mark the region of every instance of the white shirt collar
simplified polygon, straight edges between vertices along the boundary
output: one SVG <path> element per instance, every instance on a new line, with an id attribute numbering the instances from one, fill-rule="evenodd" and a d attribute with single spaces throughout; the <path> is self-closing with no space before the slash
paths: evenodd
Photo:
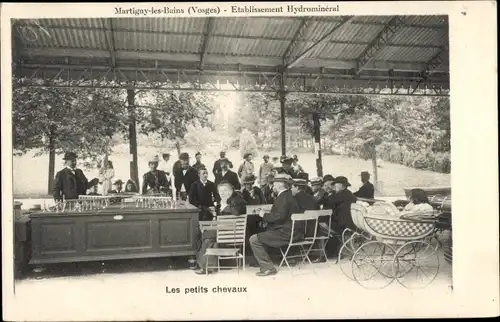
<path id="1" fill-rule="evenodd" d="M 282 193 L 288 190 L 289 189 L 285 189 L 281 191 L 278 193 L 278 196 Z"/>
<path id="2" fill-rule="evenodd" d="M 222 175 L 223 177 L 228 171 L 221 170 L 223 171 L 221 171 Z"/>
<path id="3" fill-rule="evenodd" d="M 66 168 L 73 172 L 75 172 L 76 168 L 74 168 L 74 169 L 68 166 L 66 166 Z"/>

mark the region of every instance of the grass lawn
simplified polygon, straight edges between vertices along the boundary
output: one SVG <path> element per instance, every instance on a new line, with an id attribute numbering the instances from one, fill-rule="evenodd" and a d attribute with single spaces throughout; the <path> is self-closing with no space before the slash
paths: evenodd
<path id="1" fill-rule="evenodd" d="M 381 183 L 381 190 L 378 196 L 404 196 L 403 187 L 410 187 L 451 186 L 451 175 L 418 170 L 395 164 L 384 162 L 382 167 L 378 169 L 379 179 Z M 48 159 L 48 155 L 34 157 L 35 151 L 19 157 L 13 157 L 13 180 L 14 198 L 39 198 L 47 195 Z M 351 189 L 355 190 L 361 185 L 359 173 L 366 170 L 372 172 L 371 161 L 338 156 L 324 156 L 323 161 L 324 174 L 331 174 L 335 176 L 343 175 L 349 179 L 352 185 Z M 121 179 L 125 182 L 129 177 L 129 163 L 131 156 L 128 152 L 128 145 L 122 145 L 115 148 L 115 152 L 109 158 L 114 163 L 115 173 L 115 179 Z M 138 146 L 139 170 L 141 180 L 142 174 L 148 171 L 147 158 L 152 155 L 170 152 L 173 156 L 177 155 L 176 151 L 160 151 L 154 148 Z M 315 157 L 314 153 L 298 153 L 299 162 L 312 177 L 316 176 Z M 199 151 L 204 154 L 202 162 L 211 170 L 214 162 L 218 158 L 219 148 L 207 147 L 207 150 Z M 234 163 L 235 171 L 241 162 L 241 157 L 238 150 L 227 151 L 228 158 Z M 97 176 L 97 169 L 83 170 L 89 180 Z M 60 170 L 63 166 L 62 156 L 56 156 L 56 172 Z M 255 158 L 256 170 L 262 161 L 262 153 Z M 194 163 L 194 155 L 197 151 L 190 149 L 183 150 L 189 153 Z M 280 151 L 267 152 L 271 157 L 280 155 Z M 209 180 L 213 180 L 213 176 L 210 172 Z"/>

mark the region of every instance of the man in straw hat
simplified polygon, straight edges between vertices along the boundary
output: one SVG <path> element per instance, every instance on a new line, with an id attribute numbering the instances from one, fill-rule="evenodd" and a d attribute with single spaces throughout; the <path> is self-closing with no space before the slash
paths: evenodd
<path id="1" fill-rule="evenodd" d="M 182 200 L 186 200 L 189 192 L 191 188 L 191 185 L 199 179 L 197 171 L 192 167 L 190 166 L 189 162 L 190 158 L 188 153 L 181 153 L 179 158 L 181 162 L 180 167 L 174 173 L 174 178 L 175 176 L 174 182 L 176 190 Z"/>
<path id="2" fill-rule="evenodd" d="M 374 185 L 369 181 L 370 179 L 370 173 L 366 171 L 362 171 L 360 175 L 362 183 L 363 183 L 361 187 L 354 194 L 355 196 L 359 198 L 374 199 L 374 190 L 375 192 Z"/>
<path id="3" fill-rule="evenodd" d="M 263 157 L 264 162 L 260 165 L 259 174 L 259 183 L 262 190 L 267 184 L 267 179 L 269 174 L 271 174 L 274 166 L 273 164 L 269 162 L 269 155 L 265 154 Z"/>
<path id="4" fill-rule="evenodd" d="M 243 162 L 240 166 L 238 170 L 238 176 L 242 179 L 248 176 L 256 174 L 255 173 L 254 165 L 252 161 L 253 157 L 253 153 L 245 153 Z"/>
<path id="5" fill-rule="evenodd" d="M 63 158 L 65 166 L 65 168 L 56 173 L 53 194 L 54 200 L 59 201 L 63 200 L 78 199 L 78 195 L 86 195 L 87 190 L 98 184 L 99 180 L 98 178 L 94 178 L 89 182 L 81 169 L 76 168 L 76 163 L 77 155 L 73 152 L 66 152 Z"/>
<path id="6" fill-rule="evenodd" d="M 289 189 L 291 177 L 285 174 L 275 175 L 273 186 L 277 196 L 269 214 L 262 211 L 259 214 L 267 225 L 265 231 L 251 236 L 249 241 L 255 257 L 260 267 L 260 271 L 255 275 L 260 276 L 276 275 L 277 271 L 272 262 L 266 247 L 279 248 L 287 245 L 290 241 L 292 230 L 292 224 L 291 215 L 300 211 L 299 205 Z M 303 238 L 303 234 L 298 230 L 293 234 L 298 239 Z"/>
<path id="7" fill-rule="evenodd" d="M 170 190 L 170 183 L 167 176 L 166 172 L 159 170 L 158 171 L 158 167 L 160 160 L 157 154 L 148 160 L 149 171 L 143 175 L 142 194 L 147 194 L 168 193 Z"/>

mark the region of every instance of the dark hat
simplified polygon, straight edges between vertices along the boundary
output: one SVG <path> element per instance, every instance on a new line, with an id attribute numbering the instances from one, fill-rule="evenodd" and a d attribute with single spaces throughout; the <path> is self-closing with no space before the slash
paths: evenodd
<path id="1" fill-rule="evenodd" d="M 170 157 L 171 156 L 170 153 L 164 153 L 163 152 L 162 157 L 166 157 L 166 156 Z"/>
<path id="2" fill-rule="evenodd" d="M 253 154 L 249 152 L 248 152 L 246 153 L 245 153 L 243 158 L 245 159 L 249 156 Z"/>
<path id="3" fill-rule="evenodd" d="M 185 153 L 181 153 L 179 157 L 180 160 L 189 160 L 189 154 L 184 152 Z"/>
<path id="4" fill-rule="evenodd" d="M 316 178 L 312 178 L 310 181 L 311 185 L 321 185 L 323 182 L 322 178 L 318 177 L 314 177 Z"/>
<path id="5" fill-rule="evenodd" d="M 201 154 L 202 153 L 198 152 L 194 155 L 196 156 L 201 155 Z"/>
<path id="6" fill-rule="evenodd" d="M 283 173 L 278 173 L 274 178 L 274 182 L 278 182 L 291 183 L 292 179 L 290 175 Z"/>
<path id="7" fill-rule="evenodd" d="M 297 155 L 293 155 L 292 159 L 293 157 L 293 160 L 298 160 L 298 156 Z"/>
<path id="8" fill-rule="evenodd" d="M 285 156 L 283 156 L 280 158 L 280 162 L 283 163 L 291 163 L 295 160 L 293 158 Z"/>
<path id="9" fill-rule="evenodd" d="M 257 180 L 256 179 L 255 175 L 250 175 L 245 177 L 244 177 L 242 181 L 243 184 L 252 183 L 253 183 Z"/>
<path id="10" fill-rule="evenodd" d="M 307 181 L 303 179 L 293 179 L 293 185 L 298 186 L 307 186 Z"/>
<path id="11" fill-rule="evenodd" d="M 324 176 L 322 182 L 323 180 L 323 184 L 324 183 L 328 181 L 335 181 L 335 178 L 331 175 L 328 174 Z"/>
<path id="12" fill-rule="evenodd" d="M 362 171 L 360 175 L 361 176 L 370 176 L 370 173 L 367 171 Z"/>
<path id="13" fill-rule="evenodd" d="M 76 160 L 77 158 L 77 157 L 76 153 L 72 152 L 66 152 L 63 158 L 63 160 Z"/>
<path id="14" fill-rule="evenodd" d="M 267 159 L 265 158 L 269 159 L 269 155 L 265 154 L 263 157 L 263 159 Z"/>
<path id="15" fill-rule="evenodd" d="M 307 182 L 309 178 L 309 174 L 304 172 L 299 173 L 297 174 L 297 178 L 306 180 Z"/>
<path id="16" fill-rule="evenodd" d="M 123 184 L 123 181 L 120 179 L 119 179 L 115 181 L 114 184 L 115 185 Z"/>
<path id="17" fill-rule="evenodd" d="M 339 176 L 335 178 L 333 183 L 335 184 L 336 183 L 340 183 L 347 187 L 350 186 L 350 183 L 349 183 L 347 178 L 342 176 Z"/>
<path id="18" fill-rule="evenodd" d="M 220 151 L 220 154 L 224 154 L 225 156 L 226 152 L 224 151 Z"/>

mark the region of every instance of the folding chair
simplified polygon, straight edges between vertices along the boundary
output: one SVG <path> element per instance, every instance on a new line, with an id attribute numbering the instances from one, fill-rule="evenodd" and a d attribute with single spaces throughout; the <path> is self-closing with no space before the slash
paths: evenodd
<path id="1" fill-rule="evenodd" d="M 210 227 L 217 230 L 216 247 L 207 249 L 204 256 L 217 256 L 217 266 L 219 273 L 221 268 L 220 264 L 221 259 L 236 259 L 236 267 L 239 273 L 240 263 L 241 259 L 243 270 L 245 270 L 245 242 L 247 219 L 247 215 L 232 216 L 225 215 L 217 217 L 216 224 Z M 207 260 L 206 270 L 207 274 L 209 268 L 214 268 L 216 267 L 210 267 Z M 235 266 L 227 266 L 222 268 L 232 268 Z"/>
<path id="2" fill-rule="evenodd" d="M 316 242 L 317 241 L 323 241 L 319 248 L 312 248 L 311 251 L 315 251 L 319 252 L 323 254 L 325 258 L 327 258 L 326 251 L 326 247 L 328 240 L 336 234 L 331 228 L 331 222 L 332 210 L 312 210 L 308 211 L 305 211 L 305 213 L 310 214 L 315 214 L 318 219 L 318 223 L 320 217 L 328 217 L 328 223 L 320 223 L 315 226 L 324 233 L 320 235 L 317 234 L 314 238 Z M 313 237 L 306 237 L 306 240 L 311 240 Z"/>
<path id="3" fill-rule="evenodd" d="M 296 258 L 300 257 L 302 259 L 301 264 L 307 260 L 312 265 L 308 255 L 316 240 L 317 230 L 314 230 L 313 238 L 309 239 L 305 239 L 294 242 L 296 222 L 303 222 L 305 227 L 306 221 L 315 221 L 315 226 L 317 226 L 318 220 L 318 215 L 314 212 L 306 212 L 302 214 L 292 214 L 291 218 L 292 220 L 292 228 L 290 240 L 288 246 L 284 252 L 282 247 L 280 249 L 282 256 L 282 260 L 279 265 L 278 270 L 282 267 L 284 262 L 290 270 L 291 268 L 289 264 L 288 259 Z M 300 247 L 300 255 L 288 255 L 290 251 L 293 247 Z"/>

